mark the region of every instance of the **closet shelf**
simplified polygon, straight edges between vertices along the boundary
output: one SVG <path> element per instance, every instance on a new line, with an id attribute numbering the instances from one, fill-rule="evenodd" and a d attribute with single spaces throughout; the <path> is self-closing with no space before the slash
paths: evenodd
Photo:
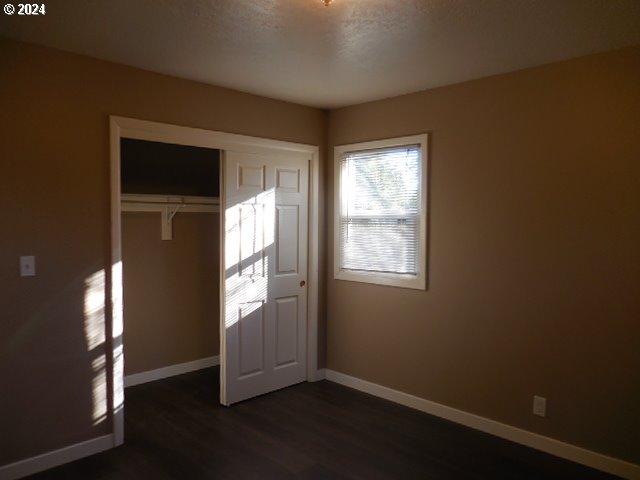
<path id="1" fill-rule="evenodd" d="M 219 198 L 209 197 L 185 196 L 152 195 L 140 194 L 123 194 L 121 196 L 121 212 L 157 212 L 161 214 L 161 238 L 164 240 L 172 240 L 172 222 L 174 217 L 178 212 L 195 213 L 219 213 Z"/>

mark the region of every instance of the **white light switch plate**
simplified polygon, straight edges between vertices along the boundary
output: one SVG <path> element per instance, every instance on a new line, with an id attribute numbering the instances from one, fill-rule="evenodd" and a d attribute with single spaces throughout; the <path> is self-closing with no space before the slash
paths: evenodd
<path id="1" fill-rule="evenodd" d="M 537 396 L 537 395 L 533 397 L 533 414 L 538 416 L 545 417 L 546 415 L 546 403 L 547 401 L 545 397 Z"/>
<path id="2" fill-rule="evenodd" d="M 20 276 L 22 277 L 31 276 L 35 276 L 36 272 L 35 265 L 35 256 L 20 256 Z"/>

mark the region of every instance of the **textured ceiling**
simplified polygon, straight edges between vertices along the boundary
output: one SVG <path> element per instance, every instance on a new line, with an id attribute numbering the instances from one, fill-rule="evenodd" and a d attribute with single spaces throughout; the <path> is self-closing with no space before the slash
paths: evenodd
<path id="1" fill-rule="evenodd" d="M 39 17 L 0 16 L 0 35 L 172 75 L 311 106 L 333 108 L 416 91 L 640 43 L 640 0 L 335 0 L 328 8 L 319 0 L 38 0 L 46 3 L 46 16 Z"/>

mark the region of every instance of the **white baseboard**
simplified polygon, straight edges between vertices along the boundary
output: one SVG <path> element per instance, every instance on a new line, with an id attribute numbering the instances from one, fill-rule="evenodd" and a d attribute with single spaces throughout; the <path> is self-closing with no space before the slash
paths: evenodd
<path id="1" fill-rule="evenodd" d="M 105 436 L 100 437 L 56 450 L 0 467 L 0 480 L 12 480 L 20 478 L 89 456 L 114 447 L 114 438 L 113 433 Z M 124 377 L 125 387 L 136 385 L 201 369 L 219 365 L 219 355 L 206 358 L 131 375 Z"/>
<path id="2" fill-rule="evenodd" d="M 450 407 L 409 394 L 395 390 L 335 371 L 327 369 L 325 371 L 326 379 L 408 407 L 416 409 L 441 418 L 517 443 L 596 469 L 632 480 L 640 480 L 640 465 L 634 464 L 566 443 L 528 431 Z"/>
<path id="3" fill-rule="evenodd" d="M 322 368 L 324 369 L 319 369 L 316 371 L 315 380 L 316 381 L 318 381 L 326 379 L 326 369 Z"/>
<path id="4" fill-rule="evenodd" d="M 113 435 L 109 434 L 49 452 L 0 467 L 0 480 L 13 480 L 30 475 L 104 451 L 114 447 L 114 442 Z"/>
<path id="5" fill-rule="evenodd" d="M 124 388 L 136 385 L 149 382 L 206 368 L 219 365 L 220 364 L 219 355 L 188 362 L 169 366 L 144 372 L 128 375 L 124 377 Z"/>

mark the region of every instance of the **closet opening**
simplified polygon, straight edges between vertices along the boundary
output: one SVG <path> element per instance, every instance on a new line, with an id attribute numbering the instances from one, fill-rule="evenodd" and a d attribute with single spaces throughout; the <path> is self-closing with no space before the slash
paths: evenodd
<path id="1" fill-rule="evenodd" d="M 220 150 L 216 149 L 128 138 L 120 138 L 121 229 L 123 278 L 124 368 L 124 387 L 131 386 L 219 364 L 220 335 L 219 330 L 220 300 Z"/>

